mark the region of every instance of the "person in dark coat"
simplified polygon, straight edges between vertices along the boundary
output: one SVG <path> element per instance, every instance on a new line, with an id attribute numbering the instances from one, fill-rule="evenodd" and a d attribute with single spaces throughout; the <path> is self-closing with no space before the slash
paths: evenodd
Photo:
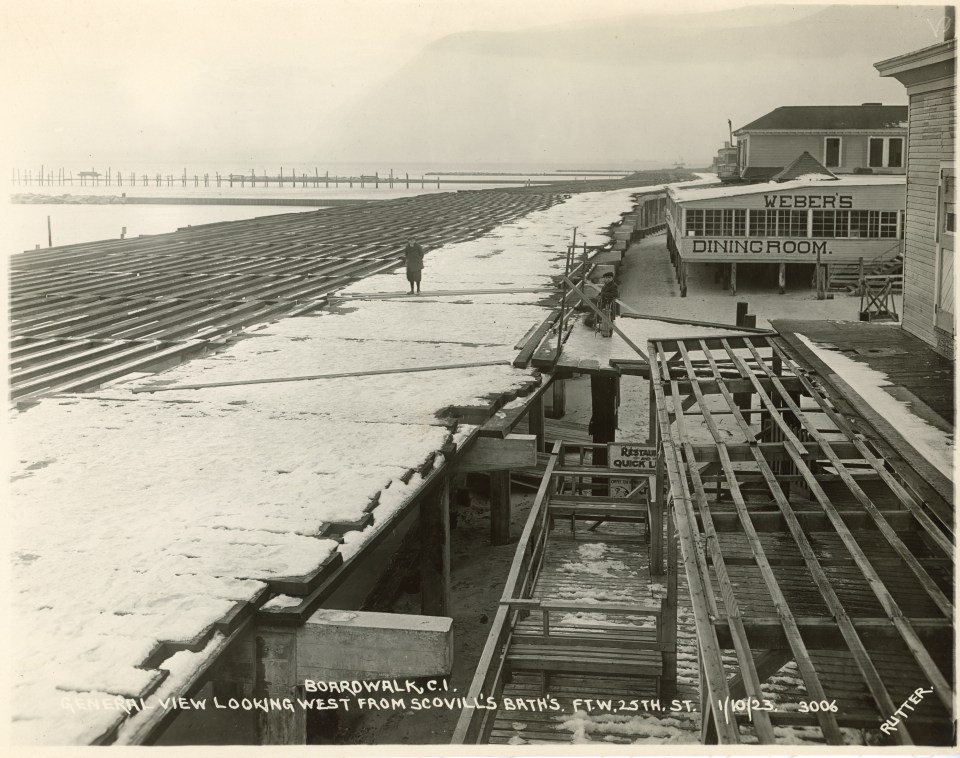
<path id="1" fill-rule="evenodd" d="M 597 301 L 598 307 L 602 310 L 608 307 L 611 309 L 611 321 L 616 314 L 616 302 L 619 297 L 619 288 L 615 280 L 612 272 L 606 272 L 603 276 L 603 285 L 600 291 Z"/>
<path id="2" fill-rule="evenodd" d="M 413 239 L 408 239 L 404 252 L 404 257 L 407 279 L 410 285 L 410 294 L 413 294 L 416 287 L 416 293 L 420 292 L 421 277 L 423 266 L 424 251 L 420 245 Z"/>

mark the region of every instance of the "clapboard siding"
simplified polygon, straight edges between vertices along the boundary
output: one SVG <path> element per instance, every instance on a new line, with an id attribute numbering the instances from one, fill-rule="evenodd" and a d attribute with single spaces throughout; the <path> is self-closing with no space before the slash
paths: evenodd
<path id="1" fill-rule="evenodd" d="M 824 145 L 826 134 L 812 135 L 807 134 L 777 135 L 751 134 L 749 138 L 748 165 L 759 167 L 786 167 L 805 151 L 821 162 L 825 162 Z M 838 134 L 829 136 L 840 136 L 842 140 L 840 167 L 830 167 L 836 173 L 852 173 L 854 169 L 868 166 L 868 140 L 871 135 L 861 134 Z M 904 174 L 904 168 L 874 168 L 874 173 Z M 892 136 L 887 132 L 882 131 L 875 136 Z"/>
<path id="2" fill-rule="evenodd" d="M 955 89 L 949 88 L 910 95 L 910 117 L 907 154 L 907 168 L 908 186 L 906 207 L 903 327 L 932 346 L 941 347 L 944 343 L 943 333 L 935 328 L 936 277 L 937 273 L 935 229 L 936 225 L 940 163 L 953 158 L 956 124 L 955 111 Z"/>

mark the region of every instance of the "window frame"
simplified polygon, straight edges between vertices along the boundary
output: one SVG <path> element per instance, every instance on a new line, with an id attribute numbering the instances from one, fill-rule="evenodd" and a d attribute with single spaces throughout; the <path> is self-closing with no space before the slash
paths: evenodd
<path id="1" fill-rule="evenodd" d="M 894 136 L 869 136 L 867 140 L 867 167 L 872 169 L 877 168 L 895 168 L 900 169 L 904 168 L 906 142 L 903 136 L 896 135 Z M 900 143 L 900 160 L 898 165 L 890 165 L 890 145 L 892 140 L 898 140 Z M 875 139 L 881 141 L 881 161 L 879 165 L 875 165 L 871 163 L 871 145 Z"/>
<path id="2" fill-rule="evenodd" d="M 843 136 L 825 136 L 823 144 L 823 165 L 827 168 L 841 168 L 843 165 Z M 836 164 L 832 166 L 828 163 L 828 142 L 831 140 L 837 140 L 838 144 L 837 151 L 838 159 Z"/>

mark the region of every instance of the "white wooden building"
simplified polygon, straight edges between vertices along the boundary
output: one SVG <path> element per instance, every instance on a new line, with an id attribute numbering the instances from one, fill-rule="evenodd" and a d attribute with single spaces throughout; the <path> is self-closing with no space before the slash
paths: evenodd
<path id="1" fill-rule="evenodd" d="M 900 254 L 904 203 L 904 177 L 832 177 L 829 172 L 800 174 L 788 181 L 688 189 L 670 188 L 667 205 L 668 244 L 680 279 L 682 295 L 686 292 L 686 266 L 692 263 L 727 263 L 723 277 L 735 291 L 737 264 L 778 264 L 781 291 L 785 285 L 788 265 L 815 264 L 830 266 L 840 263 L 869 265 Z"/>
<path id="2" fill-rule="evenodd" d="M 956 38 L 875 64 L 881 76 L 895 77 L 906 86 L 910 104 L 907 157 L 906 220 L 905 227 L 903 328 L 932 346 L 941 354 L 953 358 L 955 349 L 955 276 L 953 264 L 954 252 L 956 176 L 955 156 L 956 136 Z"/>
<path id="3" fill-rule="evenodd" d="M 738 139 L 740 178 L 745 181 L 766 181 L 787 166 L 803 152 L 807 152 L 835 174 L 904 174 L 904 145 L 907 134 L 907 106 L 865 103 L 853 106 L 781 106 L 733 132 Z"/>

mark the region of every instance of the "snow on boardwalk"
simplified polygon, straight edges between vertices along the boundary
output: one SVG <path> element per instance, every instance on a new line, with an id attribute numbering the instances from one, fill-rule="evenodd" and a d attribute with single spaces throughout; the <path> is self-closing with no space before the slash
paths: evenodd
<path id="1" fill-rule="evenodd" d="M 154 376 L 133 378 L 87 394 L 56 395 L 12 416 L 11 429 L 15 443 L 10 505 L 13 553 L 13 740 L 18 743 L 87 744 L 118 730 L 118 743 L 130 738 L 139 715 L 101 705 L 117 697 L 147 697 L 148 705 L 181 690 L 202 664 L 218 653 L 224 637 L 210 629 L 240 604 L 264 602 L 271 579 L 310 575 L 338 550 L 348 558 L 415 494 L 422 476 L 406 477 L 453 437 L 462 439 L 469 429 L 453 429 L 436 414 L 449 405 L 486 405 L 485 395 L 508 393 L 538 381 L 534 371 L 513 369 L 514 345 L 549 312 L 535 293 L 351 302 L 316 316 L 286 319 L 250 334 L 223 351 Z M 579 227 L 578 240 L 594 245 L 606 240 L 606 227 L 630 208 L 631 189 L 580 195 L 499 228 L 479 239 L 435 250 L 426 258 L 425 290 L 544 286 L 561 269 L 572 226 Z M 138 388 L 495 360 L 508 364 L 459 370 L 143 393 Z M 379 493 L 374 525 L 347 534 L 344 545 L 318 536 L 324 524 L 360 519 Z M 182 650 L 155 667 L 141 667 L 161 643 L 198 642 L 199 653 Z M 405 289 L 403 272 L 372 277 L 354 287 L 355 292 Z M 100 708 L 68 707 L 79 699 Z"/>
<path id="2" fill-rule="evenodd" d="M 952 482 L 955 448 L 952 435 L 935 427 L 914 413 L 909 406 L 883 389 L 892 385 L 885 373 L 872 368 L 864 362 L 857 361 L 837 351 L 833 345 L 817 343 L 798 333 L 797 338 L 805 345 L 897 430 L 917 452 Z"/>

